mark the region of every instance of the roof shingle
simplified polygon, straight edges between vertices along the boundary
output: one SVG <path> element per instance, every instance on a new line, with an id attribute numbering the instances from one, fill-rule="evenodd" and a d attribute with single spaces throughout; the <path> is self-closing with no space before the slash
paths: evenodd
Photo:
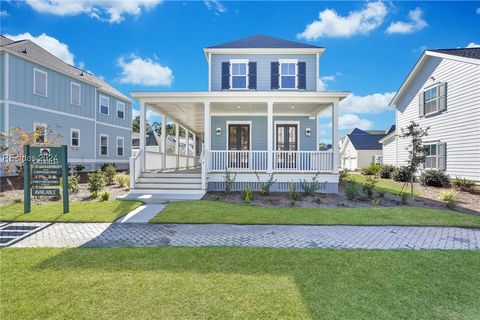
<path id="1" fill-rule="evenodd" d="M 262 35 L 255 35 L 249 37 L 225 43 L 213 46 L 206 47 L 210 49 L 231 48 L 276 48 L 311 48 L 322 49 L 323 47 L 296 42 L 291 41 L 274 37 Z"/>
<path id="2" fill-rule="evenodd" d="M 480 59 L 480 47 L 476 48 L 465 48 L 445 49 L 440 49 L 428 50 L 431 51 L 446 54 L 458 56 L 468 58 L 476 59 Z"/>

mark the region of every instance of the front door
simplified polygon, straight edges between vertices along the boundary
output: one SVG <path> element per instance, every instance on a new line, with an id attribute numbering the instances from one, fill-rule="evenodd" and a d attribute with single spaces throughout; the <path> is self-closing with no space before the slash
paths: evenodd
<path id="1" fill-rule="evenodd" d="M 277 153 L 277 158 L 276 160 L 277 168 L 286 169 L 292 169 L 296 168 L 297 160 L 297 152 L 288 152 L 291 151 L 298 151 L 298 125 L 294 124 L 276 124 L 276 151 L 282 151 Z"/>
<path id="2" fill-rule="evenodd" d="M 250 150 L 250 125 L 246 124 L 229 124 L 228 129 L 228 150 L 234 152 L 229 152 L 228 160 L 229 168 L 236 169 L 247 169 L 249 166 L 249 155 L 248 151 Z"/>

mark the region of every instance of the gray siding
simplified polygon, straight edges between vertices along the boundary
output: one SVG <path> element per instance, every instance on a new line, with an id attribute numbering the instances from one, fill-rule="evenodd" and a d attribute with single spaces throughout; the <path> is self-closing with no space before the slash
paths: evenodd
<path id="1" fill-rule="evenodd" d="M 0 103 L 0 119 L 1 117 L 0 126 L 0 132 L 5 132 L 5 131 L 4 124 L 5 126 L 4 111 L 5 113 L 4 108 L 5 108 L 4 103 Z"/>
<path id="2" fill-rule="evenodd" d="M 131 154 L 131 131 L 123 129 L 97 124 L 96 149 L 97 147 L 97 157 L 100 161 L 109 162 L 114 162 L 118 160 L 128 160 Z M 104 134 L 108 135 L 108 156 L 100 156 L 100 135 Z M 124 157 L 117 156 L 116 141 L 117 137 L 124 137 Z"/>
<path id="3" fill-rule="evenodd" d="M 298 59 L 299 62 L 306 62 L 306 91 L 316 91 L 316 78 L 317 62 L 316 55 L 312 54 L 305 54 L 301 55 L 289 54 L 282 55 L 276 54 L 232 54 L 228 55 L 224 54 L 213 54 L 211 60 L 211 91 L 221 91 L 221 62 L 227 62 L 231 59 L 249 59 L 249 61 L 257 63 L 257 91 L 271 91 L 271 62 L 275 62 L 281 59 Z"/>
<path id="4" fill-rule="evenodd" d="M 1 78 L 0 81 L 0 98 L 1 100 L 5 99 L 4 92 L 4 71 L 5 53 L 3 52 L 1 53 L 0 54 L 0 74 Z"/>
<path id="5" fill-rule="evenodd" d="M 97 90 L 97 107 L 95 111 L 95 116 L 97 120 L 103 122 L 128 128 L 132 127 L 130 125 L 132 122 L 132 107 L 130 103 L 109 95 L 103 92 Z M 105 115 L 100 113 L 100 96 L 104 96 L 108 97 L 110 102 L 109 109 L 109 114 Z M 117 101 L 125 102 L 125 118 L 123 119 L 117 117 Z"/>
<path id="6" fill-rule="evenodd" d="M 212 150 L 227 150 L 227 136 L 228 132 L 227 127 L 227 121 L 235 122 L 236 121 L 252 121 L 251 132 L 252 150 L 267 150 L 267 116 L 211 116 L 211 146 Z M 300 149 L 302 151 L 316 151 L 316 135 L 317 127 L 315 118 L 311 119 L 307 116 L 275 116 L 273 121 L 290 121 L 294 122 L 298 121 L 300 125 L 299 131 Z M 311 134 L 309 137 L 305 135 L 306 128 L 311 128 Z M 216 134 L 216 128 L 221 128 L 222 132 L 218 137 Z"/>

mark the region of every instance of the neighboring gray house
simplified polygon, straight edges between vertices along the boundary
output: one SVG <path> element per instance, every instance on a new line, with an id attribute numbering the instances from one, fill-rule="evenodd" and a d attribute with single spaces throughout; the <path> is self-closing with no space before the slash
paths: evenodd
<path id="1" fill-rule="evenodd" d="M 480 184 L 480 48 L 456 48 L 452 49 L 444 49 L 428 50 L 423 53 L 390 103 L 396 110 L 396 119 L 397 133 L 408 126 L 411 121 L 418 123 L 422 128 L 429 128 L 427 136 L 423 138 L 427 156 L 422 169 L 434 169 L 444 171 L 452 177 L 456 176 L 473 180 Z M 407 148 L 410 142 L 402 137 L 398 133 L 387 142 L 391 149 L 396 151 L 395 157 L 391 157 L 388 163 L 396 165 L 406 165 L 409 156 Z"/>
<path id="2" fill-rule="evenodd" d="M 30 132 L 35 131 L 40 132 L 39 143 L 43 139 L 43 135 L 53 133 L 61 137 L 61 143 L 68 145 L 69 161 L 71 165 L 82 164 L 89 170 L 97 169 L 103 162 L 116 163 L 118 168 L 127 168 L 131 150 L 132 100 L 100 79 L 85 71 L 64 62 L 29 40 L 13 41 L 0 35 L 0 74 L 2 79 L 0 89 L 0 131 L 7 132 L 17 127 Z"/>
<path id="3" fill-rule="evenodd" d="M 161 114 L 163 127 L 167 117 L 184 128 L 189 133 L 193 133 L 193 142 L 198 137 L 203 144 L 199 163 L 169 166 L 169 156 L 165 152 L 166 138 L 162 139 L 162 147 L 159 153 L 147 152 L 145 131 L 140 136 L 140 146 L 138 154 L 131 162 L 133 192 L 143 192 L 174 195 L 186 194 L 199 198 L 207 191 L 224 191 L 226 170 L 236 176 L 232 188 L 239 191 L 248 186 L 257 190 L 261 187 L 256 177 L 265 182 L 273 172 L 276 181 L 271 191 L 289 191 L 289 184 L 294 183 L 301 190 L 300 181 L 305 180 L 310 181 L 316 176 L 323 186 L 318 192 L 337 192 L 339 179 L 338 162 L 338 103 L 348 96 L 348 92 L 321 92 L 319 85 L 320 59 L 326 48 L 262 35 L 258 35 L 218 45 L 203 49 L 208 69 L 208 92 L 133 92 L 132 96 L 140 101 L 140 131 L 144 128 L 147 107 Z M 319 151 L 319 130 L 332 130 L 332 149 Z M 332 111 L 332 125 L 319 128 L 319 115 L 326 110 Z M 163 171 L 185 168 L 196 167 L 194 172 L 151 172 L 152 169 Z"/>

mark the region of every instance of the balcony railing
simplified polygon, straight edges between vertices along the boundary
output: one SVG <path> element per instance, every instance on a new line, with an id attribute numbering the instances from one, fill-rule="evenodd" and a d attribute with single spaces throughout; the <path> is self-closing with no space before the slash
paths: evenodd
<path id="1" fill-rule="evenodd" d="M 333 172 L 333 152 L 317 151 L 272 151 L 271 166 L 272 171 L 277 172 Z M 209 172 L 222 172 L 226 171 L 239 172 L 266 172 L 268 169 L 268 151 L 261 151 L 214 150 L 209 152 Z"/>

